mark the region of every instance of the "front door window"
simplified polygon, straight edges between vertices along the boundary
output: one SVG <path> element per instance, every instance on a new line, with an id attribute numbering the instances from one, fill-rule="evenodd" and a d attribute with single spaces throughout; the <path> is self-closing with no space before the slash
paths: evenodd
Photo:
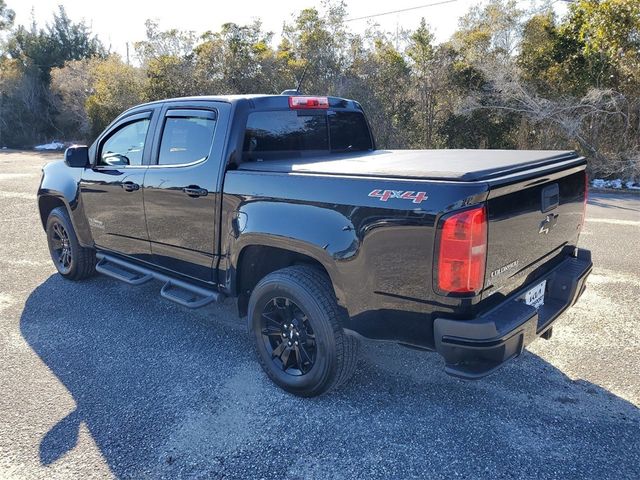
<path id="1" fill-rule="evenodd" d="M 141 165 L 142 161 L 145 142 L 150 121 L 149 119 L 141 119 L 127 124 L 116 131 L 104 142 L 99 159 L 98 165 L 105 166 L 132 166 Z"/>

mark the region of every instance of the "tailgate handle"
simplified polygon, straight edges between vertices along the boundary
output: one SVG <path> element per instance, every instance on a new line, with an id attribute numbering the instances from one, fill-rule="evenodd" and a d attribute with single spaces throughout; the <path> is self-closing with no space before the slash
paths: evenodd
<path id="1" fill-rule="evenodd" d="M 549 185 L 542 190 L 542 204 L 541 209 L 543 213 L 547 212 L 556 208 L 559 204 L 559 187 L 557 183 L 555 184 Z"/>

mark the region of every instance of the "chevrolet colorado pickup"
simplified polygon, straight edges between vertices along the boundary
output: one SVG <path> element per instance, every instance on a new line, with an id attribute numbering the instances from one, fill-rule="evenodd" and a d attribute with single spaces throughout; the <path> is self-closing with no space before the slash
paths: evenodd
<path id="1" fill-rule="evenodd" d="M 70 147 L 63 160 L 45 165 L 38 195 L 39 210 L 53 261 L 60 275 L 71 280 L 82 280 L 97 271 L 133 285 L 153 280 L 162 281 L 161 296 L 192 309 L 228 297 L 236 297 L 240 317 L 246 317 L 250 336 L 263 370 L 279 387 L 301 396 L 319 395 L 345 382 L 355 368 L 360 337 L 383 340 L 441 354 L 448 374 L 469 379 L 481 378 L 522 352 L 526 345 L 539 336 L 549 339 L 555 320 L 581 296 L 592 267 L 590 252 L 577 247 L 586 207 L 586 161 L 571 151 L 426 150 L 377 150 L 363 110 L 357 102 L 341 98 L 292 95 L 256 95 L 182 98 L 144 104 L 123 112 L 90 146 Z"/>

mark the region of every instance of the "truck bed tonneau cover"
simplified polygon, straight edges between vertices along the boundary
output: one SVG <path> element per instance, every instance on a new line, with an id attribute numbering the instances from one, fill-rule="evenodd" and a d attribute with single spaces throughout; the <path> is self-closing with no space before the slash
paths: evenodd
<path id="1" fill-rule="evenodd" d="M 537 167 L 541 167 L 564 161 L 581 158 L 573 151 L 529 150 L 465 150 L 441 149 L 439 150 L 379 150 L 367 152 L 336 154 L 247 162 L 241 164 L 239 168 L 243 170 L 270 172 L 323 174 L 328 175 L 348 175 L 374 177 L 413 178 L 472 182 L 486 180 Z"/>

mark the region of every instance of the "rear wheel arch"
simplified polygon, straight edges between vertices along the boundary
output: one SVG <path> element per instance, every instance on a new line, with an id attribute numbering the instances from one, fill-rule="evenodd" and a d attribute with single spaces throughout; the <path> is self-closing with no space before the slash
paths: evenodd
<path id="1" fill-rule="evenodd" d="M 240 317 L 246 316 L 250 294 L 261 279 L 273 272 L 296 265 L 303 265 L 313 268 L 326 276 L 333 289 L 335 294 L 337 293 L 330 274 L 323 263 L 308 254 L 273 246 L 258 244 L 244 246 L 239 255 L 232 287 L 238 297 L 238 309 Z"/>

